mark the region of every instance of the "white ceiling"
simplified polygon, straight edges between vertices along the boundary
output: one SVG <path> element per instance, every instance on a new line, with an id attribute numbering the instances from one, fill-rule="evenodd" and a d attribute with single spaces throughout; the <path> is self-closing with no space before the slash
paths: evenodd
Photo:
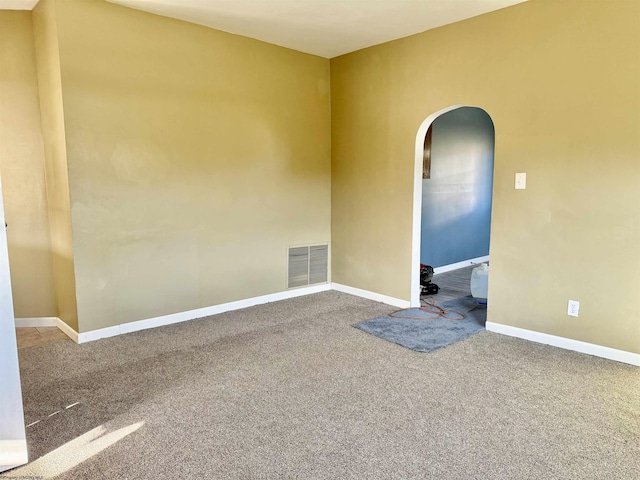
<path id="1" fill-rule="evenodd" d="M 388 41 L 406 36 L 520 3 L 527 0 L 107 0 L 114 3 L 199 24 L 313 54 L 329 58 Z M 0 8 L 31 8 L 38 0 L 0 0 Z"/>
<path id="2" fill-rule="evenodd" d="M 37 4 L 38 0 L 0 0 L 0 10 L 4 9 L 11 10 L 30 10 Z"/>

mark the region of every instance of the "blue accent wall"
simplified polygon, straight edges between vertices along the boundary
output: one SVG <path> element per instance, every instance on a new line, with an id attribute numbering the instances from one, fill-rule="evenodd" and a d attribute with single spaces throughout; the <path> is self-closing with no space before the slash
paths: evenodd
<path id="1" fill-rule="evenodd" d="M 430 179 L 423 179 L 421 246 L 421 263 L 438 267 L 471 259 L 489 254 L 495 135 L 492 121 L 488 114 L 479 108 L 463 107 L 443 114 L 432 123 L 431 170 Z"/>

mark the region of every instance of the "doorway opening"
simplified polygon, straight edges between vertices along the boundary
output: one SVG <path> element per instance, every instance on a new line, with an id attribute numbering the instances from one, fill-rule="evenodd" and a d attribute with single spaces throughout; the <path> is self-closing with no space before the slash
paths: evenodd
<path id="1" fill-rule="evenodd" d="M 411 280 L 411 306 L 420 306 L 420 264 L 433 265 L 436 274 L 470 266 L 488 260 L 489 254 L 495 138 L 494 124 L 488 113 L 479 107 L 464 105 L 455 105 L 434 113 L 426 118 L 421 125 L 416 136 L 415 153 Z"/>

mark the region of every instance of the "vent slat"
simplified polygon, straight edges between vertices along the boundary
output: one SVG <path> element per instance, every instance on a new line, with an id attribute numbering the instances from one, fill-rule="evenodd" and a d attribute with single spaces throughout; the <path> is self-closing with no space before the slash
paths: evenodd
<path id="1" fill-rule="evenodd" d="M 308 273 L 309 267 L 309 247 L 295 247 L 289 249 L 288 274 L 288 288 L 304 286 L 309 284 L 309 277 Z"/>
<path id="2" fill-rule="evenodd" d="M 310 249 L 309 274 L 309 284 L 326 283 L 328 278 L 328 245 L 319 245 L 315 246 L 311 246 Z"/>

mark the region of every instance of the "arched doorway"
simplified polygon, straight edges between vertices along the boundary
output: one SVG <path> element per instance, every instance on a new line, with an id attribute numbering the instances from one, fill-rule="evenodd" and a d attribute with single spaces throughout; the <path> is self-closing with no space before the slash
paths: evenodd
<path id="1" fill-rule="evenodd" d="M 414 192 L 411 281 L 411 306 L 420 306 L 419 263 L 425 263 L 444 270 L 468 266 L 474 261 L 488 258 L 490 228 L 495 134 L 492 120 L 488 113 L 479 107 L 464 105 L 455 105 L 434 113 L 425 119 L 418 130 L 415 147 Z M 431 146 L 431 156 L 426 153 Z"/>

